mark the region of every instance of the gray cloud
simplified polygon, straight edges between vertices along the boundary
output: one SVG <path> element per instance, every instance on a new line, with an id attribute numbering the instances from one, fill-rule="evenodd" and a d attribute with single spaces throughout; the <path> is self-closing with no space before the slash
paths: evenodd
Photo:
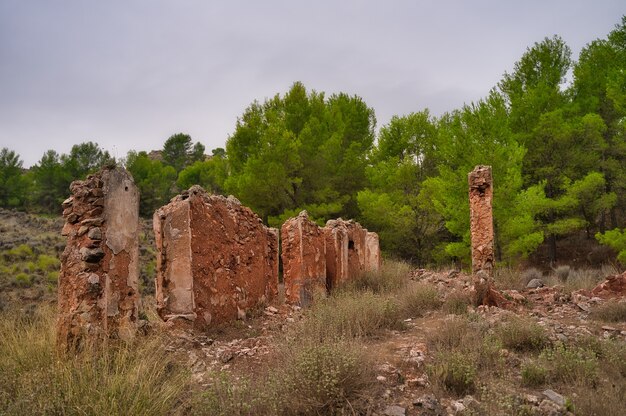
<path id="1" fill-rule="evenodd" d="M 35 164 L 47 148 L 67 152 L 73 144 L 92 139 L 121 158 L 130 149 L 148 150 L 160 148 L 169 135 L 183 131 L 211 148 L 224 146 L 226 138 L 233 130 L 237 118 L 251 102 L 285 92 L 294 81 L 301 80 L 310 90 L 359 94 L 376 112 L 380 127 L 393 116 L 429 108 L 436 115 L 484 97 L 529 46 L 546 36 L 560 34 L 577 54 L 585 44 L 608 33 L 626 11 L 621 1 L 528 1 L 524 3 L 496 1 L 325 1 L 311 2 L 283 1 L 107 1 L 38 1 L 0 0 L 0 145 L 16 150 L 28 165 Z"/>

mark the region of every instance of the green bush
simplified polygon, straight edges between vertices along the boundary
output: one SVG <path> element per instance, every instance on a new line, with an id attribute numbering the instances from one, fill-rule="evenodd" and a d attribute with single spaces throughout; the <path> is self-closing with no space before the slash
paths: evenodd
<path id="1" fill-rule="evenodd" d="M 33 251 L 31 247 L 25 244 L 23 244 L 6 251 L 5 255 L 8 259 L 13 261 L 18 260 L 26 260 L 34 257 Z"/>
<path id="2" fill-rule="evenodd" d="M 538 364 L 530 362 L 523 365 L 521 370 L 522 382 L 523 385 L 528 387 L 537 388 L 542 386 L 546 383 L 548 376 L 548 372 L 546 368 Z"/>
<path id="3" fill-rule="evenodd" d="M 60 269 L 60 261 L 57 257 L 44 254 L 38 256 L 36 265 L 38 270 L 45 271 L 52 271 Z"/>
<path id="4" fill-rule="evenodd" d="M 592 351 L 588 349 L 574 346 L 568 347 L 558 343 L 555 347 L 543 351 L 540 358 L 549 370 L 549 376 L 552 381 L 561 382 L 569 385 L 574 384 L 595 385 L 598 379 L 598 374 L 599 364 L 597 355 Z"/>
<path id="5" fill-rule="evenodd" d="M 57 271 L 51 271 L 47 273 L 47 281 L 52 284 L 57 284 L 59 276 L 59 272 Z"/>
<path id="6" fill-rule="evenodd" d="M 441 352 L 436 354 L 434 363 L 428 366 L 427 370 L 431 381 L 444 390 L 460 396 L 473 393 L 476 387 L 476 374 L 477 370 L 475 365 L 467 355 L 461 352 Z"/>
<path id="7" fill-rule="evenodd" d="M 617 260 L 622 264 L 626 265 L 626 229 L 621 230 L 618 228 L 611 230 L 607 231 L 603 234 L 598 232 L 594 237 L 602 244 L 607 245 L 612 248 L 618 253 Z"/>
<path id="8" fill-rule="evenodd" d="M 33 282 L 32 280 L 32 276 L 26 273 L 22 272 L 15 275 L 14 280 L 15 284 L 20 287 L 28 287 L 32 286 Z"/>

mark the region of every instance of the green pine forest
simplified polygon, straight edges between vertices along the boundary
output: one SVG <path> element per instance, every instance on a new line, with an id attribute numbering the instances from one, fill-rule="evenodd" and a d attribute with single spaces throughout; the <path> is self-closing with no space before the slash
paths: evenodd
<path id="1" fill-rule="evenodd" d="M 492 165 L 494 180 L 494 218 L 498 261 L 514 265 L 544 246 L 553 262 L 559 260 L 559 243 L 575 234 L 613 248 L 619 262 L 626 265 L 626 15 L 605 38 L 589 42 L 576 59 L 560 36 L 548 37 L 530 46 L 514 65 L 482 99 L 437 117 L 425 109 L 395 117 L 377 129 L 375 113 L 360 97 L 339 92 L 328 95 L 295 82 L 288 91 L 261 102 L 256 101 L 243 111 L 224 147 L 207 153 L 204 145 L 181 133 L 169 137 L 158 152 L 130 151 L 124 159 L 116 161 L 94 141 L 74 145 L 68 155 L 47 150 L 35 166 L 24 170 L 19 155 L 5 147 L 0 152 L 0 206 L 36 213 L 59 214 L 61 202 L 69 195 L 69 183 L 112 163 L 122 164 L 131 172 L 141 192 L 140 215 L 147 217 L 180 191 L 198 183 L 210 192 L 233 195 L 252 209 L 269 225 L 276 226 L 305 208 L 320 225 L 330 218 L 353 218 L 380 235 L 383 252 L 421 266 L 458 262 L 467 265 L 470 253 L 467 175 L 477 164 Z"/>

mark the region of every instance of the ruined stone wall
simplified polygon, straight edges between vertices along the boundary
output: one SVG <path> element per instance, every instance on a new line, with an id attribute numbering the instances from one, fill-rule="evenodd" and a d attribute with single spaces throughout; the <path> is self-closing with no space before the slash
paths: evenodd
<path id="1" fill-rule="evenodd" d="M 286 221 L 281 228 L 283 274 L 286 302 L 302 306 L 308 306 L 314 299 L 325 296 L 327 291 L 326 274 L 326 247 L 325 236 L 321 228 L 309 219 L 306 211 L 302 211 L 299 215 Z"/>
<path id="2" fill-rule="evenodd" d="M 371 232 L 367 232 L 365 237 L 366 255 L 366 262 L 365 269 L 368 271 L 376 271 L 380 270 L 381 262 L 379 242 L 379 237 L 377 233 Z"/>
<path id="3" fill-rule="evenodd" d="M 194 186 L 173 199 L 170 203 L 155 212 L 153 220 L 157 250 L 157 275 L 156 288 L 158 313 L 166 321 L 188 322 L 198 329 L 205 329 L 211 325 L 227 322 L 244 316 L 248 310 L 260 304 L 271 301 L 278 293 L 278 230 L 265 227 L 259 217 L 233 197 L 209 195 L 199 186 Z"/>
<path id="4" fill-rule="evenodd" d="M 493 277 L 494 257 L 494 237 L 492 207 L 493 192 L 491 167 L 479 165 L 475 167 L 473 171 L 468 174 L 469 190 L 470 214 L 471 247 L 472 257 L 472 269 L 475 274 L 479 271 L 484 271 L 489 277 Z"/>
<path id="5" fill-rule="evenodd" d="M 138 222 L 139 193 L 129 173 L 121 168 L 107 168 L 83 181 L 75 181 L 70 185 L 71 195 L 63 204 L 65 223 L 61 234 L 67 237 L 67 244 L 62 256 L 61 272 L 59 277 L 57 339 L 59 344 L 66 347 L 78 346 L 85 341 L 94 341 L 106 338 L 130 339 L 135 334 L 139 300 L 137 286 L 139 272 L 138 263 Z"/>
<path id="6" fill-rule="evenodd" d="M 363 228 L 360 224 L 352 220 L 346 221 L 344 222 L 348 231 L 348 275 L 350 279 L 354 278 L 366 271 L 366 260 L 367 256 L 366 251 L 366 240 L 367 230 Z"/>
<path id="7" fill-rule="evenodd" d="M 329 291 L 338 286 L 349 280 L 348 259 L 348 247 L 349 243 L 348 230 L 343 220 L 328 220 L 326 225 L 322 230 L 325 236 L 327 288 Z"/>

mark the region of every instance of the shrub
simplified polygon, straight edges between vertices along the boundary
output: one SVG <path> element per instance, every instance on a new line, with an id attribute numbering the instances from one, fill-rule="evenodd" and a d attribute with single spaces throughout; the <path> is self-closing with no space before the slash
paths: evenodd
<path id="1" fill-rule="evenodd" d="M 521 274 L 516 269 L 509 267 L 500 267 L 495 270 L 494 280 L 498 288 L 503 289 L 507 289 L 522 290 L 526 287 L 527 281 L 525 281 Z"/>
<path id="2" fill-rule="evenodd" d="M 287 352 L 281 377 L 281 394 L 289 399 L 286 404 L 290 414 L 335 414 L 341 409 L 350 409 L 353 403 L 371 387 L 374 380 L 373 367 L 360 348 L 353 343 L 344 341 L 340 342 L 314 343 L 302 344 L 298 342 L 291 344 L 286 350 Z"/>
<path id="3" fill-rule="evenodd" d="M 533 362 L 528 363 L 523 365 L 521 370 L 522 382 L 524 386 L 536 388 L 541 386 L 545 384 L 547 380 L 548 373 L 546 368 Z"/>
<path id="4" fill-rule="evenodd" d="M 33 282 L 32 280 L 32 276 L 26 273 L 22 272 L 15 275 L 14 280 L 15 284 L 20 287 L 28 287 L 32 286 Z"/>
<path id="5" fill-rule="evenodd" d="M 309 338 L 319 340 L 367 337 L 377 335 L 382 329 L 403 329 L 400 306 L 397 301 L 391 298 L 366 292 L 349 293 L 345 292 L 328 298 L 317 303 L 308 311 L 306 320 L 296 330 L 300 332 L 295 336 L 302 338 Z"/>
<path id="6" fill-rule="evenodd" d="M 549 369 L 550 379 L 557 382 L 561 382 L 565 384 L 577 384 L 594 385 L 598 379 L 598 359 L 595 353 L 587 349 L 573 346 L 568 348 L 561 344 L 557 344 L 554 348 L 548 349 L 543 351 L 540 357 Z"/>
<path id="7" fill-rule="evenodd" d="M 434 363 L 428 366 L 427 370 L 431 381 L 444 390 L 460 396 L 474 392 L 475 388 L 476 367 L 467 355 L 460 352 L 440 352 L 435 357 Z"/>
<path id="8" fill-rule="evenodd" d="M 566 282 L 570 274 L 570 266 L 566 265 L 562 265 L 557 267 L 554 271 L 559 281 L 564 282 Z"/>
<path id="9" fill-rule="evenodd" d="M 502 323 L 497 327 L 495 332 L 496 336 L 502 343 L 505 348 L 517 351 L 536 351 L 541 350 L 544 346 L 548 344 L 549 339 L 543 327 L 533 321 L 517 317 L 515 317 L 506 322 Z"/>
<path id="10" fill-rule="evenodd" d="M 47 281 L 52 284 L 56 284 L 58 281 L 59 276 L 59 272 L 57 271 L 51 271 L 47 273 Z"/>
<path id="11" fill-rule="evenodd" d="M 5 256 L 10 260 L 26 260 L 32 258 L 34 255 L 33 251 L 31 247 L 25 244 L 22 244 L 9 250 L 5 252 Z"/>
<path id="12" fill-rule="evenodd" d="M 607 322 L 626 322 L 626 302 L 609 301 L 597 307 L 592 310 L 590 315 L 592 319 L 599 320 Z"/>
<path id="13" fill-rule="evenodd" d="M 527 269 L 523 272 L 521 276 L 524 283 L 524 286 L 529 282 L 534 279 L 542 279 L 543 277 L 543 273 L 539 270 L 533 267 Z"/>
<path id="14" fill-rule="evenodd" d="M 444 311 L 450 314 L 461 315 L 467 314 L 468 310 L 468 306 L 472 306 L 473 302 L 471 294 L 461 291 L 453 291 L 448 295 L 443 303 L 442 308 Z"/>
<path id="15" fill-rule="evenodd" d="M 281 352 L 277 358 L 281 364 L 255 380 L 244 378 L 238 379 L 222 374 L 216 375 L 208 388 L 193 401 L 191 414 L 199 415 L 262 415 L 291 414 L 306 415 L 360 413 L 362 400 L 374 383 L 373 366 L 361 347 L 350 341 L 324 342 L 294 340 L 281 345 Z"/>
<path id="16" fill-rule="evenodd" d="M 401 298 L 401 306 L 405 315 L 409 317 L 418 317 L 423 316 L 426 311 L 437 309 L 441 304 L 437 291 L 433 286 L 423 283 L 418 283 L 408 287 Z"/>
<path id="17" fill-rule="evenodd" d="M 58 270 L 60 266 L 60 261 L 57 257 L 44 254 L 38 255 L 36 266 L 38 270 L 45 271 L 51 271 Z"/>

